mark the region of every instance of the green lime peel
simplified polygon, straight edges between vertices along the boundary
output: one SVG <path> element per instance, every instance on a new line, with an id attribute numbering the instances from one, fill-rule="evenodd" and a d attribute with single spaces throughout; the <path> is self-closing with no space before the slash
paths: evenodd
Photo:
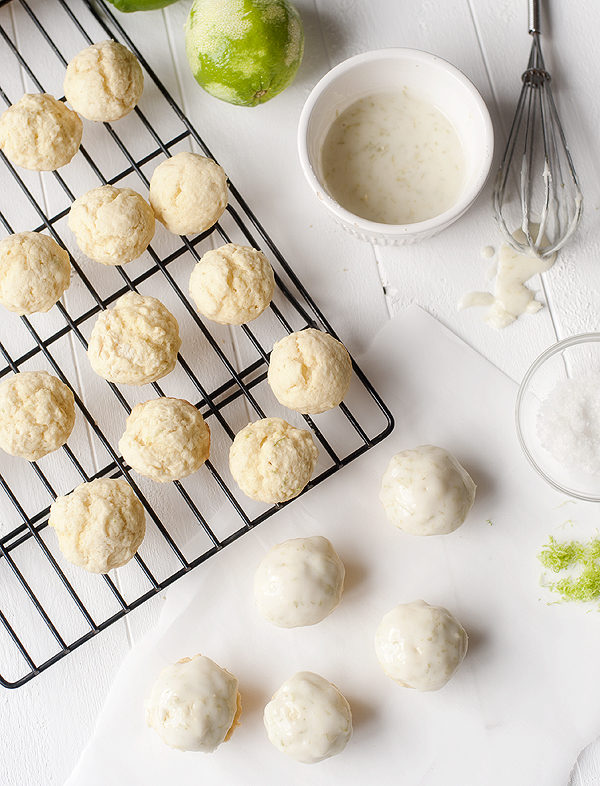
<path id="1" fill-rule="evenodd" d="M 568 569 L 579 569 L 579 573 L 545 584 L 550 590 L 560 595 L 563 601 L 591 602 L 600 600 L 600 538 L 594 538 L 586 542 L 575 541 L 558 542 L 552 535 L 538 556 L 540 563 L 547 569 L 556 574 Z"/>

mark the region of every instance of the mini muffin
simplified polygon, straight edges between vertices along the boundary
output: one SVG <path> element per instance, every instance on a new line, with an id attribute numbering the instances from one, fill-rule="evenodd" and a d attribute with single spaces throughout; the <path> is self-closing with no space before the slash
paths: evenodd
<path id="1" fill-rule="evenodd" d="M 280 418 L 265 418 L 249 424 L 237 434 L 230 449 L 229 464 L 231 473 L 243 492 L 252 499 L 269 503 L 279 503 L 291 499 L 301 493 L 310 480 L 318 459 L 318 452 L 310 432 L 306 430 L 296 428 Z"/>
<path id="2" fill-rule="evenodd" d="M 199 411 L 190 403 L 184 400 L 164 397 L 137 404 L 127 418 L 125 431 L 119 442 L 119 448 L 126 462 L 137 472 L 159 482 L 168 482 L 186 477 L 197 471 L 209 457 L 210 441 L 210 431 Z"/>
<path id="3" fill-rule="evenodd" d="M 107 40 L 87 47 L 71 59 L 67 67 L 64 82 L 64 95 L 75 111 L 88 120 L 97 121 L 115 121 L 127 115 L 137 104 L 142 95 L 144 82 L 142 69 L 135 56 L 124 45 L 112 40 Z"/>
<path id="4" fill-rule="evenodd" d="M 78 115 L 51 95 L 40 92 L 40 94 L 25 94 L 18 102 L 7 109 L 0 117 L 0 147 L 12 163 L 27 169 L 39 171 L 48 171 L 55 170 L 69 163 L 79 149 L 83 127 L 82 122 Z"/>
<path id="5" fill-rule="evenodd" d="M 271 266 L 263 253 L 253 248 L 232 244 L 227 244 L 219 248 L 206 252 L 194 268 L 191 275 L 189 285 L 190 294 L 200 313 L 209 319 L 221 324 L 240 325 L 255 319 L 262 314 L 271 302 L 274 289 L 274 275 Z"/>
<path id="6" fill-rule="evenodd" d="M 155 218 L 151 208 L 141 195 L 129 188 L 117 188 L 108 184 L 89 191 L 74 201 L 69 211 L 68 224 L 76 239 L 79 247 L 89 258 L 106 265 L 123 265 L 139 257 L 147 248 L 153 237 L 155 229 Z"/>
<path id="7" fill-rule="evenodd" d="M 226 208 L 228 201 L 227 178 L 223 169 L 213 160 L 200 155 L 188 152 L 181 152 L 159 164 L 152 175 L 149 192 L 150 203 L 158 220 L 170 231 L 178 235 L 190 235 L 200 233 L 212 227 L 218 220 Z"/>
<path id="8" fill-rule="evenodd" d="M 132 385 L 142 385 L 160 379 L 173 370 L 181 344 L 177 320 L 158 299 L 133 292 L 128 292 L 117 300 L 114 307 L 101 313 L 93 328 L 88 346 L 88 356 L 92 367 L 97 374 L 111 382 Z"/>
<path id="9" fill-rule="evenodd" d="M 442 607 L 432 606 L 420 600 L 410 603 L 398 605 L 383 617 L 375 635 L 375 649 L 382 668 L 386 675 L 402 686 L 422 691 L 438 690 L 448 682 L 460 665 L 467 651 L 468 637 L 463 627 L 449 611 Z"/>
<path id="10" fill-rule="evenodd" d="M 143 507 L 130 485 L 123 479 L 102 478 L 79 485 L 70 494 L 56 498 L 50 509 L 49 525 L 56 531 L 60 549 L 68 561 L 93 573 L 107 573 L 111 570 L 125 565 L 134 555 L 141 544 L 145 534 L 145 515 Z"/>
<path id="11" fill-rule="evenodd" d="M 333 408 L 340 404 L 349 387 L 352 371 L 351 359 L 345 347 L 331 335 L 315 329 L 310 328 L 286 336 L 274 345 L 269 363 L 268 382 L 277 400 L 285 407 L 306 414 L 317 414 Z"/>
<path id="12" fill-rule="evenodd" d="M 158 733 L 164 743 L 170 747 L 185 751 L 213 752 L 221 744 L 229 739 L 238 723 L 241 712 L 241 699 L 238 689 L 238 679 L 207 657 L 199 654 L 191 658 L 185 658 L 163 669 L 154 683 L 146 707 L 146 723 Z"/>
<path id="13" fill-rule="evenodd" d="M 316 763 L 343 752 L 352 734 L 352 718 L 350 706 L 345 698 L 335 686 L 319 675 L 311 672 L 299 672 L 284 683 L 274 695 L 264 709 L 264 723 L 270 742 L 282 752 L 302 763 Z"/>
<path id="14" fill-rule="evenodd" d="M 36 461 L 64 444 L 72 432 L 76 419 L 74 397 L 71 389 L 57 378 L 44 371 L 20 372 L 0 384 L 0 448 L 12 455 L 22 457 L 30 461 Z"/>
<path id="15" fill-rule="evenodd" d="M 337 607 L 342 597 L 345 572 L 344 566 L 329 540 L 319 536 L 291 539 L 275 546 L 267 553 L 256 570 L 254 580 L 254 594 L 256 606 L 263 617 L 274 625 L 286 628 L 313 625 L 321 621 Z"/>
<path id="16" fill-rule="evenodd" d="M 48 311 L 60 298 L 70 283 L 71 267 L 68 253 L 49 236 L 33 232 L 24 232 L 10 235 L 0 240 L 0 303 L 7 309 L 20 315 L 25 315 Z"/>
<path id="17" fill-rule="evenodd" d="M 382 479 L 380 498 L 388 519 L 396 526 L 409 534 L 418 535 L 434 535 L 451 533 L 463 524 L 474 502 L 476 487 L 470 476 L 453 455 L 441 448 L 429 444 L 409 450 L 405 450 L 393 456 Z"/>

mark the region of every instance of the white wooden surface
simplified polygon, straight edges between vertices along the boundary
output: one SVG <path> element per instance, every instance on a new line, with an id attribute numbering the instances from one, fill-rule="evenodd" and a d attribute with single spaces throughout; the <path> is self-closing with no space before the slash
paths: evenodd
<path id="1" fill-rule="evenodd" d="M 483 287 L 489 263 L 479 257 L 482 245 L 499 245 L 491 214 L 489 185 L 470 213 L 443 234 L 421 246 L 396 249 L 374 249 L 347 235 L 326 215 L 304 182 L 296 157 L 295 127 L 302 104 L 313 85 L 330 67 L 356 52 L 387 46 L 410 46 L 435 52 L 460 67 L 477 84 L 490 108 L 496 130 L 498 159 L 512 113 L 529 47 L 525 0 L 420 0 L 296 0 L 306 29 L 306 56 L 295 83 L 276 100 L 253 110 L 229 106 L 205 95 L 190 77 L 183 50 L 182 29 L 189 3 L 184 0 L 163 11 L 120 17 L 156 70 L 199 129 L 351 350 L 359 354 L 380 325 L 411 302 L 420 304 L 516 380 L 533 359 L 554 340 L 581 331 L 600 330 L 599 210 L 600 204 L 600 172 L 595 141 L 600 118 L 600 101 L 595 80 L 600 7 L 592 0 L 571 4 L 549 0 L 544 30 L 544 52 L 554 77 L 553 86 L 584 191 L 585 209 L 581 230 L 542 282 L 535 282 L 548 306 L 539 315 L 524 318 L 500 334 L 483 324 L 477 310 L 456 313 L 456 302 L 466 290 Z M 63 783 L 93 727 L 94 719 L 124 652 L 154 623 L 162 602 L 158 597 L 21 689 L 0 692 L 0 783 L 10 786 L 52 786 Z M 2 314 L 2 339 L 8 325 Z M 52 6 L 47 0 L 38 0 L 37 5 Z"/>

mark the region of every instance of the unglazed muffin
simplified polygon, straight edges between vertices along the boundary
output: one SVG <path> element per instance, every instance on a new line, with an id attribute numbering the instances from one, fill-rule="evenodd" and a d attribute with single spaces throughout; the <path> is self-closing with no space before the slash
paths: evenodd
<path id="1" fill-rule="evenodd" d="M 10 235 L 0 240 L 0 303 L 9 310 L 20 315 L 25 315 L 48 311 L 60 298 L 69 285 L 71 272 L 69 254 L 50 236 L 34 232 L 23 232 Z"/>
<path id="2" fill-rule="evenodd" d="M 119 448 L 126 462 L 137 472 L 159 482 L 167 482 L 184 478 L 197 471 L 208 458 L 210 449 L 210 431 L 201 414 L 191 403 L 180 399 L 163 397 L 138 404 L 134 407 L 127 419 L 125 431 L 119 442 Z"/>
<path id="3" fill-rule="evenodd" d="M 313 328 L 309 328 L 284 337 L 274 345 L 269 362 L 268 382 L 277 400 L 284 406 L 305 414 L 318 414 L 335 407 L 340 404 L 349 387 L 352 371 L 351 360 L 345 346 L 328 334 Z"/>
<path id="4" fill-rule="evenodd" d="M 74 397 L 70 388 L 57 378 L 44 371 L 20 372 L 0 383 L 0 447 L 8 453 L 32 461 L 36 461 L 64 444 L 72 432 L 76 419 Z"/>
<path id="5" fill-rule="evenodd" d="M 255 319 L 263 313 L 270 303 L 274 289 L 274 275 L 271 266 L 263 253 L 253 248 L 230 243 L 205 253 L 192 272 L 189 284 L 190 294 L 200 313 L 213 321 L 222 324 L 240 325 Z"/>
<path id="6" fill-rule="evenodd" d="M 74 201 L 69 211 L 68 224 L 76 239 L 79 247 L 89 258 L 106 265 L 123 265 L 141 256 L 147 248 L 153 237 L 155 229 L 155 218 L 152 209 L 140 194 L 129 188 L 119 188 L 109 185 L 104 185 L 89 191 Z"/>
<path id="7" fill-rule="evenodd" d="M 173 370 L 181 344 L 177 320 L 158 299 L 133 292 L 129 292 L 119 298 L 112 309 L 108 309 L 100 314 L 92 330 L 88 346 L 88 356 L 92 367 L 97 374 L 114 383 L 141 385 L 160 379 Z"/>
<path id="8" fill-rule="evenodd" d="M 100 478 L 80 485 L 69 494 L 56 498 L 50 509 L 49 524 L 56 532 L 62 553 L 68 561 L 93 573 L 106 573 L 125 564 L 132 558 L 142 542 L 145 534 L 145 515 L 143 507 L 130 485 L 123 479 Z"/>
<path id="9" fill-rule="evenodd" d="M 170 231 L 179 235 L 186 235 L 200 233 L 212 227 L 224 212 L 228 202 L 227 178 L 223 169 L 213 160 L 200 155 L 188 152 L 181 152 L 159 164 L 151 177 L 149 193 L 150 203 L 158 220 Z"/>
<path id="10" fill-rule="evenodd" d="M 231 447 L 229 457 L 230 471 L 243 492 L 252 499 L 269 503 L 278 503 L 286 501 L 300 494 L 311 478 L 319 455 L 310 432 L 296 428 L 280 418 L 265 418 L 249 424 L 237 434 Z"/>
<path id="11" fill-rule="evenodd" d="M 124 45 L 112 40 L 105 40 L 84 49 L 72 58 L 67 67 L 64 82 L 64 92 L 67 100 L 76 112 L 87 119 L 94 121 L 115 121 L 125 116 L 135 107 L 142 95 L 144 82 L 142 70 L 135 56 Z"/>
<path id="12" fill-rule="evenodd" d="M 0 116 L 0 147 L 12 163 L 30 170 L 43 171 L 55 170 L 69 163 L 79 149 L 83 128 L 82 122 L 77 114 L 51 95 L 43 93 L 26 94 Z"/>

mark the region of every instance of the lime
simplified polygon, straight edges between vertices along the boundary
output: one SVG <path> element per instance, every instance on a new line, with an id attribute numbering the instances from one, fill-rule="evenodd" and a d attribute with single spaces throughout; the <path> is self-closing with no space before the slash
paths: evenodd
<path id="1" fill-rule="evenodd" d="M 186 50 L 192 73 L 200 85 L 213 96 L 233 104 L 252 106 L 268 101 L 282 91 L 291 83 L 302 60 L 304 40 L 302 24 L 299 14 L 288 0 L 194 0 L 185 28 Z"/>
<path id="2" fill-rule="evenodd" d="M 125 12 L 130 12 L 151 10 L 163 8 L 177 1 L 175 0 L 108 0 L 112 5 L 120 11 Z"/>

